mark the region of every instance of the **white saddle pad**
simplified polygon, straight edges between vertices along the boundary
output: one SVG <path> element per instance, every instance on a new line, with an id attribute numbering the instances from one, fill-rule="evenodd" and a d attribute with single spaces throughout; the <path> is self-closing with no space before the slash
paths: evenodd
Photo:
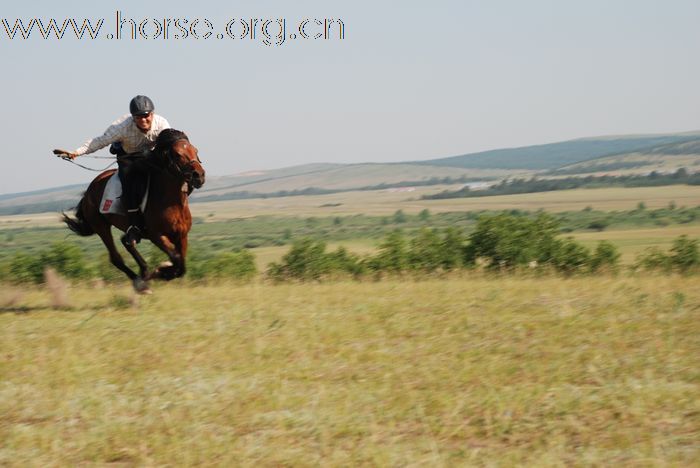
<path id="1" fill-rule="evenodd" d="M 117 173 L 115 172 L 109 179 L 105 188 L 100 205 L 100 213 L 105 214 L 117 214 L 126 215 L 126 209 L 125 204 L 121 202 L 122 185 Z M 146 205 L 148 197 L 150 184 L 150 177 L 149 175 L 146 191 L 140 206 L 141 212 L 145 212 Z"/>

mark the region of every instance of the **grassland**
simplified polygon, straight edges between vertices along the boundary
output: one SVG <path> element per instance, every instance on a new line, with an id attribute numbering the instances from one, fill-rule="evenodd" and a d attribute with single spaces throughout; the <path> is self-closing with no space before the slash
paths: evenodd
<path id="1" fill-rule="evenodd" d="M 542 466 L 691 466 L 700 458 L 700 384 L 699 373 L 700 294 L 696 278 L 666 277 L 551 279 L 498 279 L 476 276 L 438 280 L 290 285 L 249 284 L 188 287 L 184 282 L 157 287 L 154 295 L 130 306 L 129 292 L 78 286 L 69 291 L 72 308 L 54 311 L 45 290 L 3 288 L 0 299 L 0 466 L 202 465 L 241 466 L 473 465 L 508 466 L 523 464 Z"/>
<path id="2" fill-rule="evenodd" d="M 193 215 L 210 222 L 265 216 L 296 217 L 308 217 L 347 216 L 361 214 L 372 216 L 389 216 L 399 209 L 414 215 L 425 208 L 435 213 L 488 210 L 534 210 L 541 209 L 553 212 L 574 211 L 592 207 L 597 210 L 608 211 L 633 209 L 642 201 L 649 209 L 665 207 L 673 202 L 678 206 L 700 206 L 700 186 L 679 186 L 668 187 L 619 188 L 597 189 L 582 189 L 552 192 L 462 199 L 436 200 L 419 200 L 422 195 L 439 193 L 444 190 L 455 190 L 461 186 L 444 186 L 416 187 L 411 191 L 390 190 L 346 192 L 336 194 L 196 203 L 191 204 Z M 58 216 L 54 213 L 0 216 L 0 229 L 23 227 L 39 227 L 56 226 Z"/>
<path id="3" fill-rule="evenodd" d="M 135 298 L 126 285 L 75 284 L 68 291 L 70 307 L 55 309 L 48 291 L 40 286 L 0 286 L 0 466 L 171 466 L 194 465 L 245 466 L 514 466 L 692 466 L 700 456 L 700 324 L 700 294 L 696 277 L 640 276 L 558 278 L 492 277 L 473 272 L 439 278 L 273 285 L 258 279 L 250 284 L 176 282 L 154 285 L 154 296 Z M 396 228 L 389 219 L 398 209 L 412 215 L 430 209 L 430 222 L 459 223 L 471 222 L 461 212 L 505 209 L 571 211 L 570 217 L 584 217 L 587 206 L 600 211 L 634 210 L 641 201 L 649 208 L 700 206 L 700 187 L 677 186 L 670 188 L 603 189 L 455 200 L 418 201 L 421 194 L 446 188 L 416 188 L 414 192 L 384 191 L 193 204 L 192 259 L 199 248 L 222 249 L 267 236 L 273 240 L 326 232 L 330 248 L 342 245 L 359 254 L 374 253 L 381 230 Z M 4 254 L 33 251 L 54 240 L 75 240 L 92 259 L 104 254 L 97 238 L 77 239 L 58 226 L 56 214 L 0 217 L 0 242 Z M 622 226 L 598 232 L 578 229 L 570 234 L 588 246 L 608 239 L 620 248 L 625 264 L 649 245 L 667 248 L 678 235 L 700 236 L 700 224 L 693 222 L 659 227 Z M 260 270 L 289 250 L 288 244 L 253 248 Z M 419 225 L 413 218 L 403 225 Z"/>
<path id="4" fill-rule="evenodd" d="M 419 200 L 421 195 L 437 193 L 445 189 L 456 189 L 449 186 L 428 187 L 417 187 L 411 192 L 389 191 L 352 192 L 315 196 L 305 196 L 192 204 L 194 215 L 204 217 L 212 214 L 211 220 L 231 219 L 265 215 L 278 216 L 330 216 L 362 214 L 371 215 L 389 215 L 400 209 L 407 213 L 415 214 L 424 209 L 437 213 L 460 211 L 499 210 L 511 209 L 530 210 L 542 209 L 554 212 L 581 210 L 591 205 L 594 209 L 608 211 L 634 209 L 640 201 L 650 208 L 667 207 L 672 201 L 678 206 L 700 206 L 700 186 L 683 186 L 640 188 L 584 189 L 553 192 L 466 199 L 434 200 Z"/>
<path id="5" fill-rule="evenodd" d="M 591 249 L 601 240 L 606 240 L 614 244 L 621 253 L 621 260 L 623 264 L 632 264 L 638 254 L 651 247 L 657 247 L 663 250 L 667 250 L 671 247 L 673 240 L 683 235 L 693 238 L 700 238 L 700 225 L 690 226 L 671 226 L 660 228 L 613 230 L 598 232 L 587 232 L 573 233 L 572 237 Z"/>

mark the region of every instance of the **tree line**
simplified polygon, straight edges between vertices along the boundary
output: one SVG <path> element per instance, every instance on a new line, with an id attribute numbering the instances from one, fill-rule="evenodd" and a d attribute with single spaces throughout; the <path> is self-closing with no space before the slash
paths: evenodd
<path id="1" fill-rule="evenodd" d="M 421 199 L 432 200 L 436 199 L 467 198 L 531 193 L 588 188 L 633 187 L 647 187 L 685 184 L 690 185 L 700 185 L 700 173 L 689 173 L 684 167 L 671 174 L 663 174 L 655 171 L 647 175 L 605 176 L 570 177 L 555 179 L 540 179 L 536 177 L 528 179 L 507 179 L 486 189 L 472 190 L 467 186 L 455 191 L 445 191 L 431 195 L 424 195 Z"/>

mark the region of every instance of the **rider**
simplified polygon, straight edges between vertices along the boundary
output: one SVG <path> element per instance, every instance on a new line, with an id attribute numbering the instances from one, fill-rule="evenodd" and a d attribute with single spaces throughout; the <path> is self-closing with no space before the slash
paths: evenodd
<path id="1" fill-rule="evenodd" d="M 72 152 L 59 149 L 53 150 L 54 154 L 72 159 L 82 155 L 88 154 L 110 145 L 110 152 L 117 155 L 119 177 L 122 183 L 122 201 L 126 204 L 129 226 L 121 242 L 133 244 L 140 242 L 142 229 L 141 224 L 140 204 L 147 182 L 147 172 L 148 168 L 145 162 L 147 154 L 152 150 L 156 139 L 161 131 L 170 127 L 168 121 L 161 116 L 154 113 L 154 105 L 151 99 L 146 96 L 138 95 L 132 99 L 129 106 L 131 114 L 123 116 L 110 125 L 102 135 L 89 140 Z"/>

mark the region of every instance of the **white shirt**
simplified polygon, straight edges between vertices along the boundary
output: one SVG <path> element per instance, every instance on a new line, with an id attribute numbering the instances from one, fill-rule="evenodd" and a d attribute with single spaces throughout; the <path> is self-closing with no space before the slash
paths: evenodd
<path id="1" fill-rule="evenodd" d="M 139 130 L 130 114 L 126 114 L 111 124 L 102 135 L 86 141 L 83 145 L 74 151 L 78 156 L 86 154 L 92 153 L 113 143 L 117 142 L 121 142 L 123 148 L 126 153 L 133 153 L 152 148 L 158 135 L 161 131 L 170 127 L 168 121 L 164 118 L 156 114 L 153 115 L 153 119 L 151 127 L 149 131 L 145 133 Z"/>

